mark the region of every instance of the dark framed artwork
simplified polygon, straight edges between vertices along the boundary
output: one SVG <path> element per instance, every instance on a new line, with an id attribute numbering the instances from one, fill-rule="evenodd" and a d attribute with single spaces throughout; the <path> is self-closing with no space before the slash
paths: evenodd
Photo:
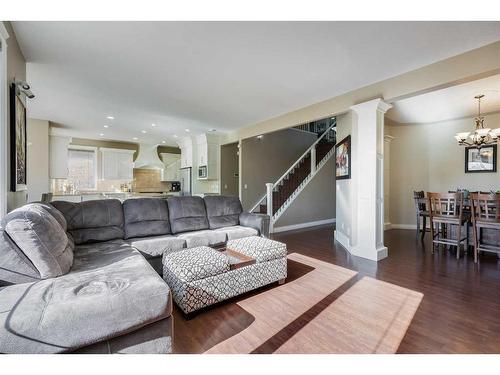
<path id="1" fill-rule="evenodd" d="M 336 180 L 345 179 L 351 179 L 351 140 L 350 135 L 346 137 L 336 145 L 335 154 L 336 176 Z"/>
<path id="2" fill-rule="evenodd" d="M 19 96 L 16 92 L 16 88 L 14 84 L 12 84 L 10 90 L 10 150 L 11 164 L 10 168 L 11 178 L 11 191 L 19 191 L 27 189 L 27 151 L 26 128 L 26 109 L 24 104 Z"/>
<path id="3" fill-rule="evenodd" d="M 493 173 L 497 171 L 497 145 L 488 145 L 480 148 L 474 147 L 465 147 L 465 173 Z"/>

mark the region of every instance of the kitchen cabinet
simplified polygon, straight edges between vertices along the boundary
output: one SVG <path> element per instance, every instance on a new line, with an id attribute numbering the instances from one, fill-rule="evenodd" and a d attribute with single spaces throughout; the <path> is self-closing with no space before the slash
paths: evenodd
<path id="1" fill-rule="evenodd" d="M 178 144 L 181 149 L 181 160 L 180 164 L 181 168 L 192 167 L 193 165 L 193 143 L 191 137 L 184 137 L 178 141 Z"/>
<path id="2" fill-rule="evenodd" d="M 133 180 L 133 150 L 129 150 L 105 148 L 100 148 L 101 156 L 101 179 L 106 180 Z"/>
<path id="3" fill-rule="evenodd" d="M 198 179 L 204 179 L 209 180 L 218 179 L 218 170 L 220 149 L 219 140 L 218 136 L 214 134 L 203 134 L 196 137 L 197 153 L 197 165 L 198 169 L 201 167 L 206 167 L 207 172 L 205 177 L 198 177 Z"/>
<path id="4" fill-rule="evenodd" d="M 165 167 L 160 181 L 180 181 L 181 156 L 181 154 L 162 153 L 160 154 Z"/>
<path id="5" fill-rule="evenodd" d="M 52 136 L 52 134 L 49 138 L 49 177 L 52 179 L 66 179 L 68 176 L 68 147 L 71 141 L 71 137 L 59 136 Z"/>

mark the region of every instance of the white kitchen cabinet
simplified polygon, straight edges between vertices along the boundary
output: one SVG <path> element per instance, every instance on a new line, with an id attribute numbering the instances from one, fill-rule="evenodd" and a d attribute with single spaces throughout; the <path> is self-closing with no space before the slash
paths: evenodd
<path id="1" fill-rule="evenodd" d="M 68 147 L 71 141 L 71 137 L 59 136 L 55 136 L 51 135 L 49 138 L 49 177 L 53 179 L 66 179 L 68 176 Z"/>
<path id="2" fill-rule="evenodd" d="M 133 180 L 133 150 L 129 150 L 105 148 L 101 148 L 101 179 L 106 180 Z"/>
<path id="3" fill-rule="evenodd" d="M 165 167 L 161 179 L 163 181 L 180 181 L 181 156 L 181 154 L 162 153 L 160 154 Z"/>
<path id="4" fill-rule="evenodd" d="M 198 179 L 211 180 L 218 179 L 218 172 L 220 148 L 219 139 L 216 134 L 203 134 L 196 137 L 197 153 L 197 168 L 206 167 L 207 171 L 207 176 L 202 178 L 198 177 Z"/>
<path id="5" fill-rule="evenodd" d="M 192 167 L 193 165 L 193 143 L 191 137 L 184 137 L 178 141 L 178 144 L 181 149 L 181 168 Z"/>

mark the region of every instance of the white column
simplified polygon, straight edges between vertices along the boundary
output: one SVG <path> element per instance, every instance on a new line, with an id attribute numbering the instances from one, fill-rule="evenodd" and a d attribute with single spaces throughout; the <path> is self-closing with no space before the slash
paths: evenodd
<path id="1" fill-rule="evenodd" d="M 314 174 L 316 171 L 316 146 L 314 146 L 311 150 L 311 174 Z"/>
<path id="2" fill-rule="evenodd" d="M 356 212 L 354 216 L 352 225 L 355 241 L 350 248 L 353 255 L 377 261 L 387 257 L 388 251 L 384 244 L 384 177 L 384 113 L 392 107 L 380 99 L 376 99 L 352 106 L 353 114 L 352 148 L 353 172 L 353 177 L 355 181 L 352 199 Z"/>
<path id="3" fill-rule="evenodd" d="M 386 134 L 384 136 L 384 156 L 383 154 L 384 160 L 384 230 L 387 230 L 391 228 L 390 215 L 390 199 L 389 201 L 390 195 L 390 145 L 394 137 Z"/>

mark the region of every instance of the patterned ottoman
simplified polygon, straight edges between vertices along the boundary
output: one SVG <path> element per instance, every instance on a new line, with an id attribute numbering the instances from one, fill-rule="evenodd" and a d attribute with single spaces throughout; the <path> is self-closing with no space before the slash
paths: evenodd
<path id="1" fill-rule="evenodd" d="M 173 299 L 186 315 L 205 307 L 277 281 L 281 283 L 287 277 L 286 245 L 278 242 L 264 239 L 260 237 L 248 237 L 245 245 L 239 240 L 228 241 L 227 248 L 231 242 L 231 249 L 256 259 L 256 263 L 236 269 L 231 269 L 230 259 L 223 252 L 204 246 L 188 249 L 173 253 L 164 253 L 163 258 L 163 278 L 172 290 Z"/>

